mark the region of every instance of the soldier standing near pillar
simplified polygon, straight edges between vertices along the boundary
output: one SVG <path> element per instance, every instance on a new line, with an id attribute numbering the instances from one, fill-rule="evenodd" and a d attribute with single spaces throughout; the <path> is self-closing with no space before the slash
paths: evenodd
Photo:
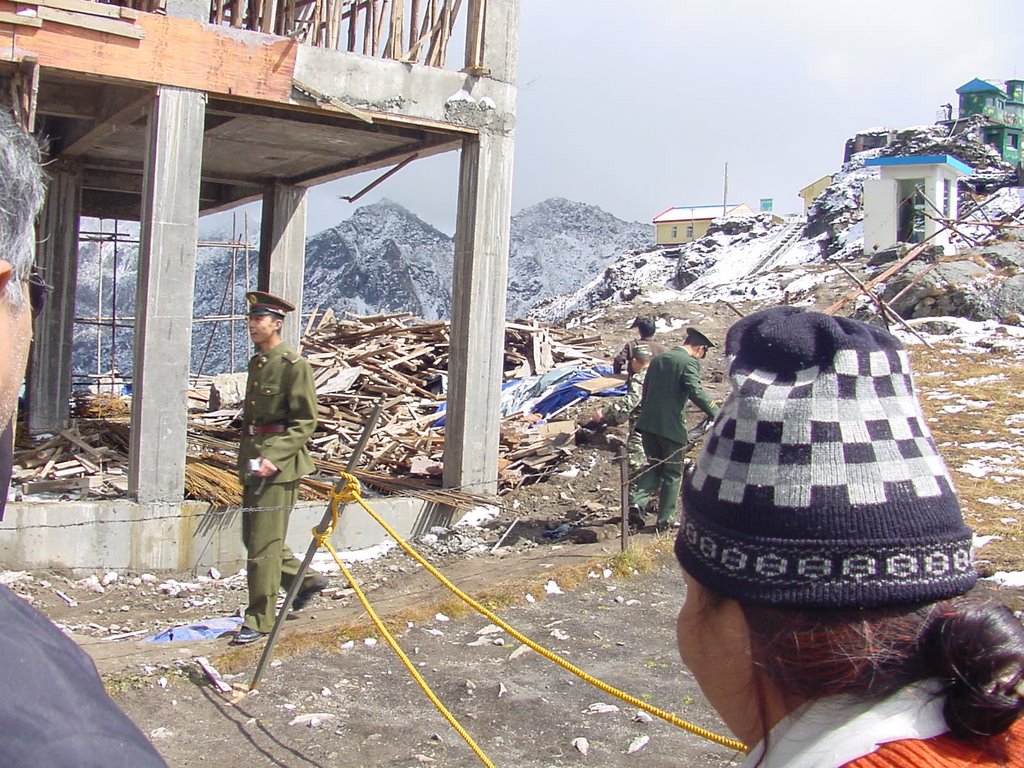
<path id="1" fill-rule="evenodd" d="M 272 629 L 278 591 L 289 588 L 301 564 L 285 544 L 290 514 L 296 501 L 300 479 L 314 469 L 306 444 L 316 428 L 317 404 L 311 368 L 303 358 L 282 342 L 281 331 L 285 315 L 296 308 L 290 303 L 267 292 L 255 291 L 247 293 L 249 334 L 256 347 L 256 353 L 249 361 L 245 400 L 242 413 L 242 433 L 238 455 L 238 473 L 243 486 L 243 540 L 247 550 L 247 579 L 249 600 L 242 627 L 233 640 L 233 644 L 246 644 L 263 638 Z M 298 611 L 328 584 L 327 578 L 311 572 L 306 575 L 292 607 Z"/>

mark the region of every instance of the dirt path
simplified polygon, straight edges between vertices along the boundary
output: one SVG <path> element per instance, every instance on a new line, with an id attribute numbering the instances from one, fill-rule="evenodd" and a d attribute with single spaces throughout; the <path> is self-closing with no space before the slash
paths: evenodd
<path id="1" fill-rule="evenodd" d="M 153 679 L 145 687 L 117 695 L 119 701 L 174 768 L 220 762 L 227 764 L 289 766 L 409 766 L 436 764 L 455 768 L 483 764 L 429 701 L 384 641 L 358 640 L 347 644 L 321 631 L 321 643 L 307 651 L 285 657 L 268 671 L 258 692 L 232 707 L 199 675 L 169 676 L 166 688 Z M 727 766 L 737 754 L 659 720 L 635 720 L 638 710 L 591 686 L 532 651 L 512 656 L 520 644 L 502 633 L 478 634 L 490 621 L 476 614 L 446 621 L 430 613 L 423 620 L 402 624 L 397 638 L 419 672 L 495 764 L 525 768 L 591 763 L 606 766 Z M 632 578 L 607 577 L 598 568 L 576 588 L 528 603 L 524 592 L 513 606 L 497 612 L 520 631 L 603 681 L 720 734 L 727 732 L 679 661 L 674 638 L 674 621 L 684 586 L 670 556 L 661 556 L 651 571 Z M 242 670 L 231 682 L 247 682 L 258 650 L 246 648 L 244 656 L 220 656 L 226 665 Z M 618 712 L 586 713 L 592 704 L 617 704 Z M 433 597 L 412 588 L 407 597 L 430 603 Z M 572 744 L 580 737 L 590 743 L 587 756 Z M 631 755 L 628 751 L 642 736 L 650 740 Z M 303 636 L 302 625 L 288 629 L 293 638 Z M 521 564 L 525 572 L 539 568 L 535 562 Z M 213 650 L 226 650 L 223 640 L 212 642 Z M 493 570 L 495 562 L 478 564 Z M 302 621 L 311 629 L 316 619 Z"/>

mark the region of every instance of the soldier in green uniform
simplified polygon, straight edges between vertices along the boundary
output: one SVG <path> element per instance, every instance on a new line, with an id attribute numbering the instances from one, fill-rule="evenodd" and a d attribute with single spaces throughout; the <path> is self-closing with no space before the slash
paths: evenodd
<path id="1" fill-rule="evenodd" d="M 658 495 L 657 530 L 666 530 L 675 524 L 688 435 L 685 412 L 687 401 L 692 402 L 710 416 L 714 416 L 718 410 L 700 384 L 700 360 L 705 358 L 708 349 L 716 345 L 696 328 L 688 328 L 683 344 L 655 357 L 650 364 L 646 375 L 636 428 L 641 436 L 648 463 L 635 484 L 630 506 L 635 505 L 635 514 L 640 514 L 654 494 Z"/>
<path id="2" fill-rule="evenodd" d="M 282 342 L 281 331 L 285 315 L 295 309 L 291 303 L 266 292 L 255 291 L 247 293 L 249 334 L 256 347 L 256 354 L 249 360 L 246 393 L 242 413 L 242 433 L 238 454 L 238 474 L 243 487 L 243 540 L 247 550 L 247 579 L 249 600 L 242 627 L 232 641 L 236 644 L 246 644 L 264 637 L 272 628 L 278 591 L 289 588 L 301 564 L 285 544 L 290 514 L 297 498 L 299 480 L 314 469 L 306 444 L 316 428 L 317 403 L 311 368 L 303 358 Z M 327 585 L 327 578 L 309 572 L 294 600 L 294 608 L 298 610 Z"/>
<path id="3" fill-rule="evenodd" d="M 645 521 L 641 513 L 634 511 L 633 497 L 636 491 L 636 479 L 647 463 L 641 436 L 635 426 L 648 364 L 652 358 L 652 351 L 647 344 L 634 344 L 631 349 L 631 355 L 629 359 L 629 375 L 626 394 L 606 408 L 598 408 L 591 417 L 590 426 L 630 424 L 626 447 L 627 463 L 630 481 L 630 526 L 638 529 L 644 527 Z"/>

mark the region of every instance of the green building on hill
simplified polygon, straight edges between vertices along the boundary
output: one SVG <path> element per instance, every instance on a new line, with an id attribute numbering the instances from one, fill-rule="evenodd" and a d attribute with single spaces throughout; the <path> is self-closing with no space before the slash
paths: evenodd
<path id="1" fill-rule="evenodd" d="M 1004 87 L 976 78 L 955 90 L 959 97 L 959 119 L 977 115 L 985 117 L 990 122 L 982 130 L 983 141 L 998 151 L 1006 162 L 1017 165 L 1021 162 L 1021 142 L 1024 131 L 1024 80 L 1006 80 Z M 951 113 L 946 120 L 953 121 Z"/>

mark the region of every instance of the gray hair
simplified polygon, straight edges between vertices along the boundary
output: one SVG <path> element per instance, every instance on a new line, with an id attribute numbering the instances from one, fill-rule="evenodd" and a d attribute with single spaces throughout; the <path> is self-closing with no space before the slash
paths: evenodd
<path id="1" fill-rule="evenodd" d="M 36 141 L 17 124 L 6 110 L 0 109 L 0 240 L 5 258 L 12 263 L 15 278 L 7 284 L 6 299 L 15 305 L 20 305 L 23 294 L 20 283 L 28 277 L 33 262 L 35 241 L 34 220 L 43 203 L 45 192 L 44 176 L 40 163 L 40 150 Z"/>

